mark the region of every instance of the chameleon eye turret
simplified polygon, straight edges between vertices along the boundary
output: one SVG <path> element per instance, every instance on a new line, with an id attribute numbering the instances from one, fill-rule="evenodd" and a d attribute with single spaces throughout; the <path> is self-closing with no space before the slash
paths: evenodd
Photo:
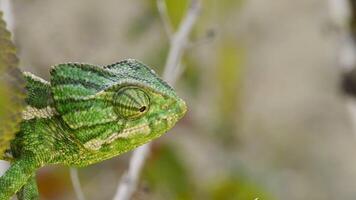
<path id="1" fill-rule="evenodd" d="M 125 88 L 121 88 L 117 93 L 116 92 L 113 98 L 113 103 L 115 107 L 116 112 L 118 113 L 120 117 L 122 117 L 126 119 L 131 119 L 136 118 L 142 115 L 148 111 L 150 105 L 150 101 L 149 97 L 146 93 L 146 92 L 136 87 L 123 87 Z"/>
<path id="2" fill-rule="evenodd" d="M 133 149 L 162 135 L 174 126 L 184 115 L 186 111 L 186 104 L 167 83 L 160 79 L 153 70 L 142 63 L 132 59 L 128 59 L 103 67 L 87 64 L 67 63 L 54 66 L 50 72 L 51 76 L 50 83 L 30 73 L 24 73 L 28 95 L 26 100 L 27 106 L 24 111 L 20 130 L 11 142 L 11 148 L 7 150 L 13 158 L 12 167 L 0 179 L 0 200 L 7 200 L 16 193 L 23 200 L 22 194 L 38 196 L 34 177 L 37 169 L 45 165 L 54 164 L 63 164 L 69 166 L 82 167 L 108 159 Z"/>

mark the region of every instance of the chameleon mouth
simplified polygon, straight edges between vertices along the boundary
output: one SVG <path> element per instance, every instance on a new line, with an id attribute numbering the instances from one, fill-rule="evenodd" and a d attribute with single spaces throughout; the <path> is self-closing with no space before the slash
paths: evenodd
<path id="1" fill-rule="evenodd" d="M 187 110 L 187 107 L 185 102 L 181 99 L 180 99 L 168 110 L 169 114 L 161 118 L 161 120 L 165 121 L 168 127 L 173 127 L 185 114 Z"/>
<path id="2" fill-rule="evenodd" d="M 179 99 L 177 103 L 178 110 L 177 114 L 178 112 L 178 118 L 180 119 L 185 115 L 187 111 L 187 107 L 185 101 L 184 101 L 181 99 Z"/>

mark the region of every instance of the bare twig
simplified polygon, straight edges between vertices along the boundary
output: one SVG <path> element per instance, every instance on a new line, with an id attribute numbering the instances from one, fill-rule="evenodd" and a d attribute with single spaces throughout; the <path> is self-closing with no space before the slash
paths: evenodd
<path id="1" fill-rule="evenodd" d="M 171 41 L 173 33 L 173 28 L 167 12 L 167 9 L 166 4 L 164 0 L 157 0 L 157 6 L 158 12 L 160 16 L 162 23 L 167 35 Z"/>
<path id="2" fill-rule="evenodd" d="M 117 192 L 114 198 L 112 199 L 117 200 L 129 200 L 134 192 L 137 186 L 137 183 L 145 161 L 149 154 L 150 150 L 150 145 L 149 143 L 139 147 L 134 151 L 129 164 L 129 168 L 125 174 L 124 174 L 118 187 Z"/>
<path id="3" fill-rule="evenodd" d="M 175 69 L 179 64 L 184 51 L 187 45 L 190 32 L 191 32 L 192 28 L 196 21 L 197 17 L 199 14 L 201 5 L 199 0 L 192 0 L 191 3 L 190 7 L 185 17 L 181 23 L 178 30 L 174 35 L 171 41 L 171 44 L 169 53 L 166 61 L 165 68 L 163 75 L 164 79 L 171 84 L 175 83 L 171 81 L 176 79 L 174 73 Z"/>
<path id="4" fill-rule="evenodd" d="M 83 192 L 82 189 L 79 178 L 78 171 L 76 168 L 70 168 L 70 174 L 71 180 L 76 196 L 78 200 L 85 200 L 85 197 Z"/>
<path id="5" fill-rule="evenodd" d="M 191 0 L 191 4 L 184 18 L 179 27 L 177 32 L 172 36 L 170 48 L 166 63 L 165 68 L 163 75 L 163 79 L 172 85 L 173 85 L 177 79 L 177 74 L 181 74 L 180 65 L 181 58 L 187 45 L 189 35 L 195 23 L 200 12 L 201 6 L 201 0 Z M 114 200 L 129 200 L 134 192 L 137 186 L 139 177 L 145 161 L 149 154 L 150 148 L 150 142 L 136 149 L 133 154 L 129 164 L 129 169 L 124 175 L 118 187 Z"/>

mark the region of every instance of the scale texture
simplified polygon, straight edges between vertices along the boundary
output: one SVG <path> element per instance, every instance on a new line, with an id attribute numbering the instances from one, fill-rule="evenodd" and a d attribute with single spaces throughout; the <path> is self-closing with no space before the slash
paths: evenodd
<path id="1" fill-rule="evenodd" d="M 50 70 L 51 78 L 48 82 L 30 73 L 24 73 L 27 95 L 25 100 L 26 106 L 23 111 L 19 130 L 6 151 L 12 162 L 10 169 L 0 178 L 0 200 L 10 199 L 16 192 L 19 199 L 39 199 L 35 178 L 35 173 L 37 169 L 45 165 L 58 164 L 77 167 L 82 167 L 108 159 L 133 149 L 160 136 L 172 128 L 179 119 L 183 117 L 186 111 L 186 103 L 178 97 L 173 89 L 156 75 L 154 71 L 145 65 L 133 59 L 128 59 L 117 63 L 101 67 L 89 64 L 69 63 L 56 65 Z"/>

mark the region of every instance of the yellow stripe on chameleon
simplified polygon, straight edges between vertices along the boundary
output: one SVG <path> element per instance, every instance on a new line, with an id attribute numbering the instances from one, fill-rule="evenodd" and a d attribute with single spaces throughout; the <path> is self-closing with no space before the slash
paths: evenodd
<path id="1" fill-rule="evenodd" d="M 41 109 L 36 108 L 31 106 L 27 106 L 22 112 L 22 119 L 24 120 L 28 120 L 36 118 L 50 118 L 58 113 L 57 112 L 54 107 L 53 108 L 49 106 L 46 107 Z"/>
<path id="2" fill-rule="evenodd" d="M 85 148 L 93 150 L 99 150 L 103 144 L 109 144 L 113 142 L 115 140 L 119 138 L 126 138 L 130 137 L 134 135 L 143 134 L 145 135 L 150 133 L 150 127 L 147 125 L 149 124 L 144 124 L 138 126 L 127 128 L 123 130 L 120 132 L 115 133 L 109 136 L 108 138 L 104 139 L 93 139 L 85 143 L 84 146 Z"/>

